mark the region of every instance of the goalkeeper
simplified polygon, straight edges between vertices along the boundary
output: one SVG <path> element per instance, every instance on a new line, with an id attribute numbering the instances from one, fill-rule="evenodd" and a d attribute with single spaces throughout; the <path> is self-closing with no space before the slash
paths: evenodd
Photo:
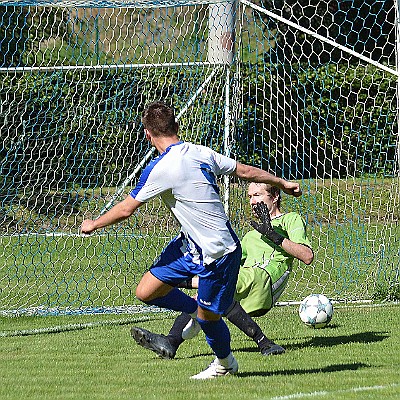
<path id="1" fill-rule="evenodd" d="M 284 213 L 280 212 L 281 202 L 280 191 L 277 187 L 261 183 L 250 183 L 248 190 L 249 201 L 254 213 L 258 218 L 260 222 L 250 221 L 254 229 L 247 233 L 242 240 L 242 265 L 239 272 L 234 301 L 224 315 L 230 321 L 256 342 L 262 355 L 282 354 L 286 350 L 266 337 L 259 326 L 252 318 L 265 315 L 273 306 L 281 295 L 288 281 L 294 259 L 298 259 L 309 265 L 313 260 L 314 256 L 310 243 L 306 235 L 305 223 L 300 215 L 294 212 Z M 132 327 L 132 335 L 138 344 L 155 352 L 163 358 L 174 358 L 178 347 L 186 339 L 191 339 L 199 333 L 200 327 L 195 319 L 191 318 L 188 314 L 183 313 L 176 318 L 168 336 L 153 333 L 139 327 Z M 198 278 L 193 278 L 185 283 L 187 288 L 197 288 Z"/>

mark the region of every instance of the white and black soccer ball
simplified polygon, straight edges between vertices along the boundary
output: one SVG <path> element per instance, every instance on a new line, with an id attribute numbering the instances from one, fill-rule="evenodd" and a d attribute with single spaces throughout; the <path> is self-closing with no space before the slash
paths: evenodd
<path id="1" fill-rule="evenodd" d="M 326 326 L 331 320 L 333 315 L 333 307 L 332 303 L 325 295 L 321 294 L 311 294 L 305 298 L 300 304 L 299 309 L 299 315 L 302 322 L 308 326 L 314 328 L 322 328 Z"/>

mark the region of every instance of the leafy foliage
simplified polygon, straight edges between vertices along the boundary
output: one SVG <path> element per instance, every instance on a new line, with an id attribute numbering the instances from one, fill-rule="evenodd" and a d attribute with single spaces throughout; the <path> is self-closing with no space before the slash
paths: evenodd
<path id="1" fill-rule="evenodd" d="M 42 45 L 47 46 L 46 41 L 51 38 L 53 27 L 58 25 L 57 34 L 61 37 L 67 30 L 66 22 L 67 18 L 67 14 L 65 10 L 54 8 L 49 8 L 43 9 L 41 13 L 36 13 L 34 8 L 17 6 L 0 6 L 0 67 L 19 67 L 29 65 L 35 60 L 40 49 L 40 44 L 36 38 L 43 36 Z M 46 20 L 47 24 L 42 24 L 42 20 Z"/>
<path id="2" fill-rule="evenodd" d="M 238 125 L 238 151 L 243 161 L 249 161 L 282 174 L 288 178 L 306 178 L 320 176 L 344 177 L 350 174 L 356 176 L 365 173 L 391 176 L 396 170 L 396 133 L 397 128 L 396 111 L 396 77 L 383 72 L 374 66 L 368 66 L 341 64 L 329 64 L 316 67 L 300 65 L 288 65 L 278 66 L 260 63 L 242 68 L 243 81 L 251 81 L 250 90 L 244 93 L 244 111 L 243 118 Z M 279 82 L 285 82 L 285 86 L 278 87 L 274 78 L 276 74 L 280 75 Z M 263 99 L 256 94 L 261 87 L 264 92 Z"/>
<path id="3" fill-rule="evenodd" d="M 395 11 L 392 1 L 384 0 L 357 0 L 353 1 L 307 0 L 266 0 L 262 2 L 265 8 L 307 29 L 311 29 L 324 37 L 329 37 L 334 39 L 336 43 L 347 47 L 376 61 L 383 63 L 395 64 Z M 309 63 L 316 66 L 330 62 L 341 62 L 345 58 L 351 61 L 352 56 L 347 56 L 338 49 L 331 48 L 327 50 L 320 40 L 308 41 L 305 33 L 283 23 L 265 17 L 266 35 L 275 42 L 274 51 L 265 53 L 266 62 L 286 59 L 292 62 Z"/>

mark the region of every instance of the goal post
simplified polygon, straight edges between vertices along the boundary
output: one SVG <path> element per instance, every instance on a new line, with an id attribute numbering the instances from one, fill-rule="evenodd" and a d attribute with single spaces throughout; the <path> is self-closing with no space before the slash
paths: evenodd
<path id="1" fill-rule="evenodd" d="M 0 1 L 3 18 L 0 22 L 0 124 L 2 145 L 0 163 L 0 313 L 7 315 L 59 313 L 136 312 L 142 308 L 134 295 L 137 282 L 165 245 L 180 229 L 159 200 L 150 201 L 129 220 L 88 237 L 78 235 L 82 218 L 99 216 L 130 191 L 147 161 L 154 155 L 141 130 L 140 114 L 148 102 L 162 99 L 176 108 L 182 139 L 203 144 L 246 163 L 262 167 L 288 179 L 300 181 L 304 195 L 299 198 L 283 197 L 283 209 L 303 214 L 316 257 L 311 267 L 297 262 L 281 302 L 299 301 L 310 293 L 322 293 L 331 298 L 345 301 L 399 298 L 400 141 L 398 129 L 399 69 L 398 3 L 366 0 L 358 11 L 348 2 L 303 0 L 273 1 L 214 1 L 188 0 L 111 2 L 78 0 L 58 1 Z M 227 178 L 219 182 L 226 209 L 240 238 L 250 229 L 246 183 Z"/>

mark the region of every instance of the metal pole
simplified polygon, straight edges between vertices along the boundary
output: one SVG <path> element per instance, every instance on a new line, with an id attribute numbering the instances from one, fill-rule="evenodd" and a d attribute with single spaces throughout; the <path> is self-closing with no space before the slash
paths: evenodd
<path id="1" fill-rule="evenodd" d="M 231 120 L 230 101 L 230 68 L 231 67 L 227 66 L 226 71 L 225 94 L 225 113 L 224 136 L 224 154 L 229 157 L 230 155 L 230 124 Z M 230 181 L 230 176 L 225 174 L 224 179 L 224 206 L 226 214 L 229 216 Z"/>
<path id="2" fill-rule="evenodd" d="M 218 3 L 209 5 L 209 19 L 208 24 L 209 28 L 208 37 L 208 62 L 221 64 L 219 63 L 231 64 L 233 60 L 234 46 L 235 2 L 233 1 L 228 1 L 226 2 Z"/>
<path id="3" fill-rule="evenodd" d="M 224 119 L 225 117 L 224 128 L 224 154 L 230 157 L 230 132 L 231 124 L 230 89 L 230 67 L 234 60 L 235 30 L 235 22 L 236 6 L 235 1 L 228 1 L 209 5 L 209 21 L 208 50 L 208 61 L 211 63 L 222 64 L 226 64 L 225 100 Z M 224 197 L 223 201 L 226 214 L 229 215 L 230 179 L 228 175 L 223 178 L 224 192 Z"/>
<path id="4" fill-rule="evenodd" d="M 95 55 L 97 60 L 97 64 L 101 63 L 100 62 L 99 43 L 100 39 L 99 26 L 98 17 L 99 19 L 99 14 L 100 10 L 98 8 L 95 17 L 95 49 L 94 47 Z"/>
<path id="5" fill-rule="evenodd" d="M 396 17 L 396 23 L 397 27 L 396 32 L 396 58 L 397 74 L 398 72 L 397 79 L 397 175 L 400 179 L 400 74 L 399 76 L 400 70 L 400 4 L 399 0 L 397 0 L 395 9 Z M 399 189 L 398 192 L 399 194 Z"/>

